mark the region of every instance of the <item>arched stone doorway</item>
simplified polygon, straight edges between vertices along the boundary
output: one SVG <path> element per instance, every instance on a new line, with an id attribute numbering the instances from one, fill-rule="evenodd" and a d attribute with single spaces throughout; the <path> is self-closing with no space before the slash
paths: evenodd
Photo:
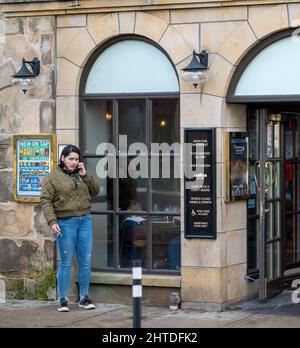
<path id="1" fill-rule="evenodd" d="M 300 187 L 298 181 L 300 166 L 299 167 L 300 93 L 299 84 L 300 70 L 298 64 L 300 56 L 300 49 L 294 29 L 288 29 L 270 36 L 258 44 L 245 56 L 236 70 L 230 83 L 226 99 L 228 103 L 247 104 L 247 128 L 249 136 L 250 151 L 249 155 L 250 163 L 250 194 L 247 207 L 248 215 L 247 231 L 248 235 L 248 276 L 260 279 L 260 299 L 269 298 L 283 290 L 284 284 L 298 275 L 300 271 L 300 215 L 299 207 Z"/>

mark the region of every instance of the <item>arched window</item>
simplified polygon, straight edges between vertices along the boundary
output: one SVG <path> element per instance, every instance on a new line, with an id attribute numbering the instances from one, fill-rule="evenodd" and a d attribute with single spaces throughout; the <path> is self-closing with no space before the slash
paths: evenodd
<path id="1" fill-rule="evenodd" d="M 94 63 L 89 73 L 85 89 L 86 94 L 95 93 L 99 94 L 112 93 L 116 94 L 119 93 L 166 93 L 179 92 L 179 86 L 177 77 L 175 71 L 166 55 L 161 50 L 150 44 L 139 40 L 124 40 L 109 47 L 100 55 Z"/>
<path id="2" fill-rule="evenodd" d="M 295 29 L 289 29 L 276 34 L 261 42 L 250 51 L 238 66 L 229 86 L 227 97 L 227 102 L 242 103 L 273 102 L 300 101 L 300 87 L 299 83 L 300 77 L 300 70 L 299 66 L 300 52 L 299 36 L 293 35 Z"/>
<path id="3" fill-rule="evenodd" d="M 153 144 L 165 144 L 175 148 L 180 141 L 179 86 L 177 75 L 169 57 L 161 49 L 151 42 L 138 37 L 123 37 L 108 43 L 90 58 L 81 81 L 81 103 L 80 144 L 88 170 L 99 182 L 101 187 L 99 194 L 92 203 L 92 213 L 94 224 L 94 241 L 93 268 L 101 270 L 131 269 L 132 260 L 140 258 L 146 271 L 157 272 L 165 270 L 178 272 L 180 268 L 180 203 L 179 152 L 170 151 L 170 158 L 164 157 L 154 150 Z"/>

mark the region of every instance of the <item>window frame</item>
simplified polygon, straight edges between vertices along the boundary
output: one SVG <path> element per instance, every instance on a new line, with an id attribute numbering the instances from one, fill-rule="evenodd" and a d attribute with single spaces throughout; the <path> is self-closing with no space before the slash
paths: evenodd
<path id="1" fill-rule="evenodd" d="M 154 269 L 152 259 L 152 222 L 151 220 L 153 216 L 166 216 L 181 217 L 181 213 L 157 211 L 152 211 L 152 181 L 150 175 L 147 180 L 147 198 L 146 210 L 142 211 L 125 211 L 120 209 L 119 204 L 119 177 L 113 179 L 113 210 L 91 210 L 91 214 L 100 215 L 113 215 L 113 237 L 114 241 L 113 248 L 113 267 L 99 268 L 93 268 L 93 271 L 127 272 L 131 270 L 124 268 L 119 268 L 119 216 L 133 213 L 138 216 L 143 216 L 147 218 L 147 267 L 143 270 L 147 273 L 179 274 L 181 270 L 159 269 Z M 80 139 L 79 143 L 81 149 L 85 149 L 86 139 L 86 128 L 87 116 L 84 111 L 84 103 L 87 101 L 94 101 L 103 100 L 112 101 L 113 107 L 113 142 L 117 149 L 118 141 L 118 126 L 117 122 L 118 108 L 118 104 L 119 100 L 136 100 L 135 96 L 129 95 L 120 99 L 107 99 L 102 96 L 93 98 L 80 98 L 81 105 L 80 130 Z M 152 123 L 152 100 L 163 99 L 171 100 L 172 99 L 177 100 L 180 104 L 179 94 L 170 93 L 172 94 L 158 95 L 149 97 L 139 96 L 146 101 L 146 144 L 149 149 L 151 141 L 152 135 L 151 129 Z M 82 157 L 85 164 L 86 164 L 87 159 L 103 158 L 107 156 L 103 155 L 98 155 L 87 152 L 83 152 Z M 148 165 L 149 175 L 151 171 L 151 159 L 152 155 L 150 151 L 147 155 Z M 117 169 L 120 156 L 117 152 Z M 174 158 L 175 156 L 172 152 L 170 157 Z"/>

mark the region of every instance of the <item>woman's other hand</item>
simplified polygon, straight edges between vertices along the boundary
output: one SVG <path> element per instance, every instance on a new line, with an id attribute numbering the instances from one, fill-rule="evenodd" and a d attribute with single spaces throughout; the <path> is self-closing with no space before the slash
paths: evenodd
<path id="1" fill-rule="evenodd" d="M 54 224 L 52 227 L 52 231 L 55 236 L 59 236 L 59 235 L 61 236 L 62 235 L 61 232 L 60 228 L 58 224 Z"/>

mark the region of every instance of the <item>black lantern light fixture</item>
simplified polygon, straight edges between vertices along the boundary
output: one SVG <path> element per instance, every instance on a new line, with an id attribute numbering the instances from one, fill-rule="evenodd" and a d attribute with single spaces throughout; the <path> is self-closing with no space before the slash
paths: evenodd
<path id="1" fill-rule="evenodd" d="M 183 70 L 183 80 L 187 82 L 189 82 L 193 84 L 195 88 L 200 84 L 207 80 L 208 76 L 208 54 L 206 50 L 202 50 L 198 55 L 194 49 L 192 60 L 188 66 L 186 66 Z"/>
<path id="2" fill-rule="evenodd" d="M 18 83 L 18 81 L 21 85 L 24 95 L 27 91 L 32 79 L 39 75 L 40 71 L 40 62 L 38 58 L 35 58 L 31 61 L 26 61 L 23 57 L 22 64 L 22 65 L 20 69 L 16 74 L 12 76 L 13 78 L 13 83 Z M 31 71 L 28 69 L 26 64 L 29 64 L 31 68 Z"/>

